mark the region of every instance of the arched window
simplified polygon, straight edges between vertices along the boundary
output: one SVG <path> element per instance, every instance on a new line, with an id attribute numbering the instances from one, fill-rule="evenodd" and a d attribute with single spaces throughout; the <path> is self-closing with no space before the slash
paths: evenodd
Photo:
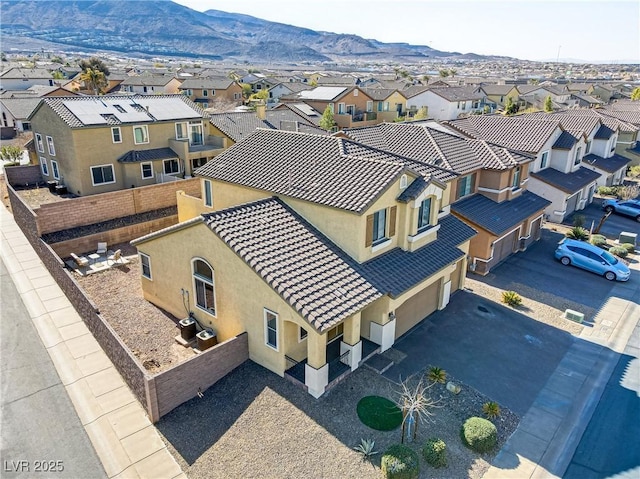
<path id="1" fill-rule="evenodd" d="M 192 263 L 193 271 L 194 286 L 196 295 L 196 306 L 210 314 L 215 316 L 216 312 L 215 307 L 215 294 L 214 271 L 212 267 L 202 259 L 194 259 Z"/>
<path id="2" fill-rule="evenodd" d="M 407 186 L 408 181 L 407 176 L 403 174 L 400 179 L 400 187 L 401 189 L 405 189 Z"/>

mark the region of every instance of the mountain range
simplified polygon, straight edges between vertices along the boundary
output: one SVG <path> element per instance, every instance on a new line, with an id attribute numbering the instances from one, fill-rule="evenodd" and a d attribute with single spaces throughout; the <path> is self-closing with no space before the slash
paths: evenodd
<path id="1" fill-rule="evenodd" d="M 283 63 L 314 63 L 362 60 L 413 63 L 436 58 L 483 59 L 492 57 L 435 50 L 427 46 L 402 43 L 385 43 L 355 35 L 323 32 L 260 19 L 252 16 L 213 10 L 199 12 L 167 0 L 136 1 L 122 0 L 56 0 L 28 1 L 2 0 L 2 43 L 14 45 L 22 38 L 68 50 L 103 51 L 121 52 L 130 55 L 171 56 L 223 60 Z"/>

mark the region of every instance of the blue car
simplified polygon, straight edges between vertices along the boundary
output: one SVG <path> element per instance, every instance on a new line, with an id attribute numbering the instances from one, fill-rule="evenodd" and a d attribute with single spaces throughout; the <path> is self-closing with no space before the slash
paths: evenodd
<path id="1" fill-rule="evenodd" d="M 620 200 L 607 199 L 603 202 L 602 207 L 605 211 L 609 212 L 613 212 L 619 214 L 629 216 L 640 222 L 640 200 L 636 199 L 620 201 Z"/>
<path id="2" fill-rule="evenodd" d="M 560 261 L 564 266 L 572 265 L 595 273 L 603 276 L 610 281 L 616 280 L 621 281 L 627 281 L 630 276 L 630 270 L 627 265 L 605 250 L 586 242 L 565 238 L 559 243 L 555 253 L 555 258 Z"/>

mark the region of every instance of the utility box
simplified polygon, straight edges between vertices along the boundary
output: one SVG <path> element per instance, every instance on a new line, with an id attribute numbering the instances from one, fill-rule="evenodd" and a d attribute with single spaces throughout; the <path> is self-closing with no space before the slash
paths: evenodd
<path id="1" fill-rule="evenodd" d="M 203 330 L 196 335 L 197 338 L 198 348 L 200 351 L 204 351 L 208 349 L 217 344 L 217 338 L 214 332 L 210 330 Z"/>
<path id="2" fill-rule="evenodd" d="M 639 236 L 635 233 L 629 232 L 621 232 L 619 236 L 619 240 L 618 240 L 620 244 L 626 243 L 631 244 L 635 247 L 637 246 L 637 236 Z"/>
<path id="3" fill-rule="evenodd" d="M 196 323 L 194 318 L 189 317 L 179 321 L 181 336 L 183 340 L 189 341 L 193 339 L 196 335 Z"/>

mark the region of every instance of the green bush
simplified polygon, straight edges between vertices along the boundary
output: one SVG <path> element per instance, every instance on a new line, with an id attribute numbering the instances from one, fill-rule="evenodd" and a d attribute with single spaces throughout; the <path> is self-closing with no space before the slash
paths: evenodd
<path id="1" fill-rule="evenodd" d="M 504 291 L 502 294 L 502 302 L 510 306 L 514 307 L 518 306 L 522 304 L 522 298 L 517 292 L 513 291 Z"/>
<path id="2" fill-rule="evenodd" d="M 383 431 L 387 431 L 395 429 L 402 423 L 403 418 L 402 411 L 391 400 L 378 396 L 365 396 L 357 403 L 357 414 L 359 418 L 364 424 L 373 429 Z"/>
<path id="3" fill-rule="evenodd" d="M 419 458 L 418 454 L 407 446 L 401 444 L 397 444 L 390 447 L 383 455 L 381 461 L 381 468 L 384 478 L 389 479 L 417 479 L 419 475 Z"/>
<path id="4" fill-rule="evenodd" d="M 589 236 L 589 231 L 584 228 L 580 226 L 575 226 L 569 230 L 565 235 L 569 238 L 578 240 L 583 241 L 587 240 Z"/>
<path id="5" fill-rule="evenodd" d="M 430 438 L 425 444 L 422 449 L 423 456 L 426 462 L 435 468 L 446 467 L 447 464 L 446 459 L 446 445 L 444 441 L 438 438 Z"/>
<path id="6" fill-rule="evenodd" d="M 623 258 L 627 257 L 628 253 L 627 249 L 625 247 L 619 246 L 614 246 L 609 249 L 610 253 L 621 258 Z"/>
<path id="7" fill-rule="evenodd" d="M 496 446 L 497 440 L 497 429 L 493 423 L 486 419 L 478 417 L 471 417 L 465 421 L 461 428 L 461 438 L 463 443 L 468 447 L 477 452 L 482 453 L 490 451 Z"/>
<path id="8" fill-rule="evenodd" d="M 439 383 L 443 384 L 446 382 L 447 374 L 445 370 L 439 367 L 433 366 L 429 368 L 427 376 L 429 380 L 435 383 Z"/>
<path id="9" fill-rule="evenodd" d="M 629 243 L 622 243 L 618 246 L 625 249 L 626 249 L 628 253 L 632 253 L 635 251 L 635 247 L 633 244 Z"/>
<path id="10" fill-rule="evenodd" d="M 607 241 L 607 238 L 603 235 L 597 234 L 593 234 L 590 239 L 590 243 L 596 246 L 601 246 L 599 247 L 606 245 Z"/>
<path id="11" fill-rule="evenodd" d="M 597 190 L 599 195 L 612 196 L 617 196 L 617 194 L 618 188 L 614 186 L 599 186 Z"/>

